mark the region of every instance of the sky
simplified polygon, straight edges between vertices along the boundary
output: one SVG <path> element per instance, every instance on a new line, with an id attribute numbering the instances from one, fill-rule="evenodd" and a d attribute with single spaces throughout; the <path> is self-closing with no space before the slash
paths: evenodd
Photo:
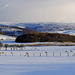
<path id="1" fill-rule="evenodd" d="M 0 22 L 75 22 L 75 0 L 0 0 Z"/>

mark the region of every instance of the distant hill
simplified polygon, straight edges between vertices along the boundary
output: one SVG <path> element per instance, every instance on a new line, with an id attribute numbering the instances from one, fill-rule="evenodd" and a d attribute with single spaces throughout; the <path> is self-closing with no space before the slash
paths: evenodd
<path id="1" fill-rule="evenodd" d="M 53 32 L 51 33 L 55 32 L 53 33 L 57 32 L 56 33 L 59 31 L 71 30 L 75 30 L 75 23 L 59 23 L 49 22 L 51 23 L 47 22 L 46 23 L 44 22 L 40 23 L 14 23 L 10 25 L 13 26 L 22 26 L 26 28 L 27 29 L 35 30 L 41 32 Z"/>
<path id="2" fill-rule="evenodd" d="M 37 31 L 25 28 L 26 27 L 20 26 L 16 26 L 8 25 L 0 24 L 0 34 L 8 35 L 9 36 L 17 36 L 30 33 L 36 33 Z"/>
<path id="3" fill-rule="evenodd" d="M 35 33 L 39 33 L 39 32 L 34 30 L 28 29 L 24 29 L 23 32 L 23 34 L 30 34 Z"/>
<path id="4" fill-rule="evenodd" d="M 41 32 L 46 33 L 46 32 L 51 33 L 58 33 L 62 32 L 62 34 L 66 34 L 75 35 L 74 30 L 75 32 L 75 23 L 61 23 L 47 22 L 46 23 L 44 22 L 40 23 L 12 23 L 11 26 L 21 26 L 27 28 L 25 29 L 29 29 Z M 70 31 L 70 32 L 67 31 L 71 30 Z M 68 32 L 65 32 L 66 31 Z"/>
<path id="5" fill-rule="evenodd" d="M 33 30 L 35 30 L 31 32 L 33 32 L 37 31 L 38 32 L 47 33 L 45 32 L 52 33 L 59 33 L 66 34 L 75 35 L 74 31 L 75 33 L 75 23 L 62 23 L 48 22 L 34 23 L 10 23 L 6 22 L 8 23 L 4 22 L 5 23 L 0 22 L 1 23 L 0 26 L 1 28 L 0 28 L 2 31 L 3 32 L 7 35 L 9 34 L 10 35 L 17 35 L 15 36 L 23 35 L 23 30 L 23 29 L 27 29 L 25 30 L 24 30 L 26 33 L 30 30 L 26 31 L 28 29 Z M 3 27 L 4 28 L 2 28 L 2 27 Z"/>
<path id="6" fill-rule="evenodd" d="M 75 37 L 75 30 L 67 30 L 65 31 L 58 31 L 57 33 L 65 34 L 74 35 Z"/>
<path id="7" fill-rule="evenodd" d="M 51 33 L 35 33 L 31 34 L 25 34 L 17 37 L 15 41 L 16 42 L 23 42 L 21 43 L 26 42 L 75 42 L 75 36 L 67 35 L 69 34 L 65 34 Z"/>

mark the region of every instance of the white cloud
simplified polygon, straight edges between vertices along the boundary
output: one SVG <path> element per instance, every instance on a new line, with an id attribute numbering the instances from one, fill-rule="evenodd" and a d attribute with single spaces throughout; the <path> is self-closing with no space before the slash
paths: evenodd
<path id="1" fill-rule="evenodd" d="M 42 22 L 40 21 L 48 22 L 52 21 L 53 23 L 53 21 L 58 22 L 75 22 L 75 1 L 73 0 L 0 0 L 0 21 L 7 21 L 14 22 L 14 21 L 18 22 L 22 21 L 23 22 L 27 21 L 25 22 L 34 22 L 32 21 L 37 22 Z"/>
<path id="2" fill-rule="evenodd" d="M 8 6 L 10 5 L 6 4 L 5 3 L 4 8 L 8 8 Z"/>

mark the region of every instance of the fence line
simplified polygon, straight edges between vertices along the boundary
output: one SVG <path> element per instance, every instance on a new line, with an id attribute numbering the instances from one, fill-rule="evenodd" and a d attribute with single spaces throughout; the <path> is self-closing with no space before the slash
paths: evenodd
<path id="1" fill-rule="evenodd" d="M 0 51 L 0 56 L 18 56 L 31 57 L 48 57 L 53 56 L 53 57 L 57 56 L 61 57 L 62 56 L 75 56 L 75 53 L 74 52 L 70 52 L 66 51 L 64 53 L 62 52 L 53 52 L 55 51 L 51 52 L 49 52 L 45 51 L 47 52 L 43 51 L 42 52 L 40 51 L 37 53 L 36 51 L 32 52 L 27 52 L 29 51 L 25 52 L 27 51 L 20 52 L 16 51 L 17 52 L 7 51 L 9 52 Z"/>

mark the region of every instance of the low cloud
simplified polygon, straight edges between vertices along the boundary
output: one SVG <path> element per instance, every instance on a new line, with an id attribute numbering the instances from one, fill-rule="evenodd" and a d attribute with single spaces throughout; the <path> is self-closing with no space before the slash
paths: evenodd
<path id="1" fill-rule="evenodd" d="M 14 21 L 19 22 L 75 22 L 75 1 L 73 0 L 0 0 L 0 21 L 1 21 L 16 22 Z"/>
<path id="2" fill-rule="evenodd" d="M 8 8 L 8 6 L 10 5 L 6 4 L 5 3 L 4 8 Z"/>

